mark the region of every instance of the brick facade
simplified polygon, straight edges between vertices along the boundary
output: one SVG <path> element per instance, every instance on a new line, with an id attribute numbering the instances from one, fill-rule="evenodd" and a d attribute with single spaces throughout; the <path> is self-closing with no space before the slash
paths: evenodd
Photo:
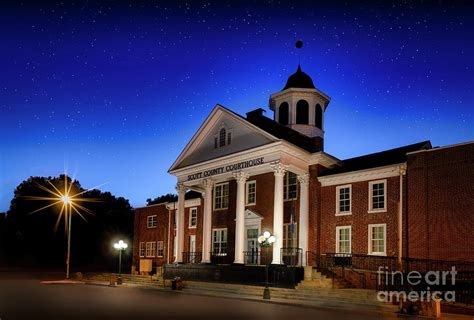
<path id="1" fill-rule="evenodd" d="M 408 202 L 408 215 L 404 216 L 408 224 L 408 234 L 405 233 L 405 251 L 410 257 L 447 260 L 467 260 L 474 261 L 474 196 L 474 143 L 470 143 L 453 147 L 436 149 L 409 154 L 407 162 Z"/>
<path id="2" fill-rule="evenodd" d="M 403 255 L 414 258 L 468 260 L 474 261 L 474 237 L 472 233 L 474 229 L 474 203 L 472 195 L 474 191 L 474 143 L 416 152 L 407 155 L 406 174 L 402 176 L 402 218 L 402 234 Z M 369 224 L 386 224 L 386 256 L 398 256 L 398 223 L 400 192 L 400 175 L 393 175 L 375 179 L 386 181 L 386 210 L 382 212 L 369 213 L 369 180 L 346 183 L 351 185 L 351 215 L 336 215 L 336 189 L 338 185 L 322 186 L 318 177 L 329 170 L 320 164 L 310 166 L 308 249 L 314 255 L 336 252 L 336 226 L 351 226 L 351 253 L 369 254 Z M 166 254 L 163 258 L 153 258 L 153 265 L 158 266 L 173 260 L 174 219 L 175 214 L 173 209 L 168 210 L 165 204 L 135 209 L 134 265 L 138 267 L 139 258 L 138 254 L 139 242 L 156 241 L 164 241 Z M 244 207 L 262 217 L 260 231 L 273 231 L 274 174 L 270 172 L 249 177 L 248 181 L 256 181 L 256 204 Z M 229 180 L 229 205 L 226 210 L 212 210 L 212 228 L 227 228 L 228 232 L 227 242 L 229 261 L 233 261 L 235 237 L 236 184 L 235 180 Z M 184 252 L 189 251 L 189 235 L 196 235 L 196 252 L 202 251 L 203 197 L 200 205 L 196 206 L 198 211 L 197 228 L 189 228 L 189 216 L 191 207 L 187 205 L 185 211 Z M 292 215 L 295 222 L 299 222 L 299 200 L 284 201 L 284 223 L 289 223 Z M 158 218 L 158 228 L 147 228 L 146 223 L 147 215 L 157 214 Z M 171 235 L 170 240 L 166 231 L 171 220 Z"/>

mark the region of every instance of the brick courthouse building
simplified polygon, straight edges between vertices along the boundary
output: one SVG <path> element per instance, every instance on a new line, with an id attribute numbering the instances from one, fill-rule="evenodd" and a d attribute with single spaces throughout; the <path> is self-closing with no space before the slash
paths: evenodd
<path id="1" fill-rule="evenodd" d="M 273 111 L 273 119 L 266 117 L 263 109 L 252 110 L 243 117 L 220 105 L 215 107 L 168 171 L 177 178 L 178 201 L 136 208 L 133 264 L 137 271 L 148 271 L 157 266 L 175 263 L 260 265 L 270 258 L 272 264 L 313 265 L 323 257 L 337 254 L 392 257 L 396 259 L 403 257 L 443 260 L 474 260 L 474 143 L 470 142 L 457 145 L 435 148 L 427 141 L 345 160 L 324 152 L 324 129 L 324 116 L 331 98 L 315 87 L 311 78 L 298 67 L 297 72 L 290 76 L 283 90 L 271 95 L 269 108 Z M 267 257 L 262 258 L 257 239 L 265 230 L 277 237 Z"/>

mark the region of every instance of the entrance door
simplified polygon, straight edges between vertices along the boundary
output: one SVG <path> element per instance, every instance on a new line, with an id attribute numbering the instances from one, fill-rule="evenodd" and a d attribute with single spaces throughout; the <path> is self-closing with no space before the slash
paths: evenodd
<path id="1" fill-rule="evenodd" d="M 257 226 L 249 226 L 246 231 L 247 239 L 247 245 L 246 252 L 247 250 L 246 259 L 246 263 L 249 264 L 258 264 L 259 260 L 259 253 L 258 238 L 258 234 L 259 230 Z"/>
<path id="2" fill-rule="evenodd" d="M 195 263 L 196 261 L 196 236 L 194 235 L 190 235 L 189 238 L 189 263 Z"/>

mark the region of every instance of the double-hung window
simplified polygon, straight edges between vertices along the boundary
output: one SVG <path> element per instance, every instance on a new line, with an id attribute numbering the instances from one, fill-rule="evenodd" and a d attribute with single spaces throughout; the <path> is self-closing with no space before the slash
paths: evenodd
<path id="1" fill-rule="evenodd" d="M 336 215 L 346 215 L 351 214 L 351 185 L 343 185 L 345 186 L 340 186 L 336 187 Z"/>
<path id="2" fill-rule="evenodd" d="M 369 212 L 386 211 L 386 180 L 381 180 L 377 181 L 373 181 L 369 182 Z"/>
<path id="3" fill-rule="evenodd" d="M 228 208 L 229 198 L 229 183 L 227 182 L 228 183 L 223 183 L 215 185 L 214 192 L 214 209 L 217 210 L 222 209 L 226 209 Z"/>
<path id="4" fill-rule="evenodd" d="M 288 170 L 285 174 L 284 179 L 284 200 L 293 200 L 297 198 L 297 175 L 289 171 Z"/>
<path id="5" fill-rule="evenodd" d="M 189 213 L 189 228 L 196 228 L 197 224 L 197 209 L 195 206 L 194 208 L 190 208 Z"/>
<path id="6" fill-rule="evenodd" d="M 369 224 L 368 229 L 369 234 L 368 235 L 369 241 L 368 245 L 369 247 L 368 254 L 373 255 L 386 255 L 386 224 Z"/>
<path id="7" fill-rule="evenodd" d="M 297 236 L 298 234 L 298 225 L 295 223 L 285 223 L 283 227 L 283 247 L 286 248 L 297 248 L 298 246 Z"/>
<path id="8" fill-rule="evenodd" d="M 139 245 L 139 257 L 145 257 L 145 244 L 144 242 L 140 242 Z"/>
<path id="9" fill-rule="evenodd" d="M 351 226 L 339 226 L 337 227 L 336 228 L 336 253 L 351 253 Z"/>
<path id="10" fill-rule="evenodd" d="M 212 241 L 213 239 L 212 248 L 213 255 L 221 256 L 225 256 L 227 253 L 227 231 L 226 227 L 221 229 L 213 229 L 212 234 L 213 234 Z"/>
<path id="11" fill-rule="evenodd" d="M 255 205 L 256 203 L 256 181 L 248 181 L 246 184 L 246 205 Z"/>
<path id="12" fill-rule="evenodd" d="M 162 241 L 157 241 L 157 257 L 163 257 L 164 253 L 164 242 Z"/>

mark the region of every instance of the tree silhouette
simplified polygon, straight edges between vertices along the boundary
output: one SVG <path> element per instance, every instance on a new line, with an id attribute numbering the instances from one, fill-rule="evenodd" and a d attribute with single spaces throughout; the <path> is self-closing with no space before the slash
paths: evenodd
<path id="1" fill-rule="evenodd" d="M 152 204 L 157 204 L 167 202 L 173 202 L 177 201 L 178 197 L 176 194 L 168 193 L 169 194 L 162 195 L 153 199 L 149 198 L 145 201 L 147 201 L 147 206 L 154 205 Z"/>
<path id="2" fill-rule="evenodd" d="M 4 237 L 6 256 L 10 264 L 25 266 L 61 267 L 65 264 L 66 243 L 66 234 L 63 221 L 55 232 L 54 227 L 60 210 L 61 204 L 52 206 L 38 212 L 32 213 L 36 210 L 53 202 L 50 201 L 31 201 L 28 197 L 48 197 L 52 196 L 38 186 L 41 185 L 46 187 L 50 186 L 49 182 L 60 190 L 64 189 L 64 174 L 57 177 L 31 177 L 19 184 L 15 190 L 4 224 L 5 228 Z M 108 270 L 116 266 L 116 253 L 112 246 L 114 241 L 120 238 L 130 243 L 130 248 L 123 258 L 126 264 L 131 253 L 133 238 L 133 210 L 128 201 L 121 197 L 115 197 L 109 192 L 104 192 L 94 189 L 86 192 L 78 181 L 74 181 L 71 194 L 85 191 L 82 195 L 82 198 L 98 200 L 95 202 L 81 202 L 81 205 L 92 211 L 93 215 L 83 214 L 87 221 L 82 220 L 76 213 L 72 218 L 71 245 L 71 271 L 81 271 L 89 269 Z M 71 183 L 70 177 L 66 180 Z"/>

